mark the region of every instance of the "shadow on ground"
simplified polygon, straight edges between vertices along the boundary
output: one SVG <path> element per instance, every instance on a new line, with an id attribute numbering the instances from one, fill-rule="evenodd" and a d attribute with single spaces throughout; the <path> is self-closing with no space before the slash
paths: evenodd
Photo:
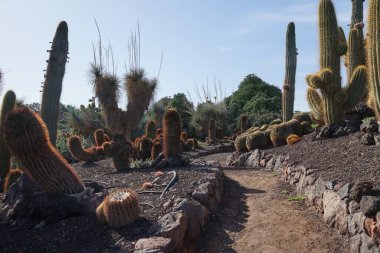
<path id="1" fill-rule="evenodd" d="M 243 230 L 247 221 L 248 215 L 248 207 L 246 203 L 247 194 L 258 194 L 265 193 L 265 191 L 243 187 L 236 181 L 228 177 L 224 177 L 224 192 L 223 201 L 216 214 L 213 214 L 209 222 L 204 228 L 201 236 L 197 243 L 197 252 L 217 253 L 222 252 L 230 253 L 237 252 L 231 248 L 233 242 L 234 242 L 229 233 L 239 232 Z"/>

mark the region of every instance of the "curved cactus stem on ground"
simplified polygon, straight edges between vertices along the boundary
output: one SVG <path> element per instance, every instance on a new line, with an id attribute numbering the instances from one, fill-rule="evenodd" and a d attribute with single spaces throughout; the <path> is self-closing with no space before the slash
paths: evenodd
<path id="1" fill-rule="evenodd" d="M 60 107 L 59 103 L 62 89 L 62 83 L 65 72 L 65 67 L 67 60 L 68 50 L 69 46 L 68 41 L 68 27 L 66 22 L 62 21 L 58 26 L 53 40 L 47 67 L 43 89 L 41 107 L 41 116 L 45 123 L 49 131 L 50 140 L 54 146 L 56 142 L 58 121 Z"/>

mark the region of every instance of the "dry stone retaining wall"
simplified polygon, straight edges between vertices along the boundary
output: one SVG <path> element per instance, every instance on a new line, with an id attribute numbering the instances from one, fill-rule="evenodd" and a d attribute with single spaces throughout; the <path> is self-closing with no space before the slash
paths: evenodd
<path id="1" fill-rule="evenodd" d="M 323 215 L 323 220 L 329 227 L 336 228 L 341 234 L 348 235 L 350 239 L 350 252 L 361 253 L 380 253 L 380 249 L 363 230 L 363 226 L 365 215 L 378 210 L 380 206 L 380 198 L 373 196 L 365 196 L 368 186 L 364 183 L 353 182 L 341 185 L 330 182 L 316 176 L 316 170 L 308 168 L 302 165 L 293 165 L 288 155 L 273 155 L 259 149 L 245 153 L 235 152 L 227 158 L 226 165 L 237 167 L 250 167 L 274 171 L 280 174 L 282 179 L 288 182 L 296 188 L 297 194 L 305 196 L 306 204 L 315 206 Z"/>

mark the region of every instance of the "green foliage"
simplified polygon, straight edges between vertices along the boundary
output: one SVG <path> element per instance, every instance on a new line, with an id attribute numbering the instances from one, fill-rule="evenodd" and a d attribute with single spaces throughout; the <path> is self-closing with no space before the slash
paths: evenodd
<path id="1" fill-rule="evenodd" d="M 305 196 L 299 195 L 295 196 L 290 196 L 288 197 L 288 201 L 301 201 L 305 200 Z"/>
<path id="2" fill-rule="evenodd" d="M 56 147 L 60 154 L 70 163 L 77 161 L 70 153 L 67 146 L 67 139 L 74 134 L 71 132 L 66 131 L 58 130 L 57 138 Z M 90 138 L 82 135 L 80 136 L 83 148 L 86 149 L 92 146 L 93 146 L 93 140 Z"/>

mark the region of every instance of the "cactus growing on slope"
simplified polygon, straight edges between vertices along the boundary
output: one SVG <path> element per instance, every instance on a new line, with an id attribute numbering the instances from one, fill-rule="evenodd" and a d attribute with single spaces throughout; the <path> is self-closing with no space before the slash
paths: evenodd
<path id="1" fill-rule="evenodd" d="M 307 98 L 313 115 L 320 115 L 324 124 L 333 124 L 340 123 L 343 119 L 343 109 L 350 108 L 363 99 L 365 95 L 366 69 L 365 65 L 356 67 L 352 74 L 347 86 L 342 89 L 341 85 L 340 64 L 340 57 L 346 53 L 347 49 L 347 45 L 343 39 L 344 37 L 342 29 L 338 29 L 334 7 L 331 0 L 320 0 L 319 7 L 319 16 L 320 64 L 320 72 L 307 76 L 306 80 L 309 86 Z M 316 91 L 320 89 L 320 94 Z"/>
<path id="2" fill-rule="evenodd" d="M 181 126 L 180 117 L 178 113 L 175 109 L 168 109 L 165 113 L 163 119 L 163 148 L 164 154 L 167 159 L 178 156 L 180 152 L 180 145 Z"/>
<path id="3" fill-rule="evenodd" d="M 284 122 L 285 123 L 282 123 L 273 127 L 270 134 L 270 138 L 274 146 L 276 147 L 287 144 L 286 143 L 287 137 L 291 134 L 292 130 L 290 125 L 288 123 Z"/>
<path id="4" fill-rule="evenodd" d="M 3 134 L 3 123 L 6 116 L 15 106 L 16 101 L 16 97 L 15 93 L 11 90 L 8 90 L 4 96 L 1 109 L 0 122 L 0 178 L 3 179 L 6 177 L 10 169 L 10 160 L 11 156 L 9 151 L 6 145 L 5 140 Z"/>
<path id="5" fill-rule="evenodd" d="M 379 1 L 369 0 L 368 18 L 367 39 L 366 43 L 367 55 L 367 62 L 369 78 L 370 88 L 368 99 L 370 103 L 368 103 L 372 108 L 375 112 L 376 117 L 377 121 L 380 121 L 380 66 L 379 62 L 380 50 L 380 35 L 379 31 L 380 27 L 380 5 Z"/>
<path id="6" fill-rule="evenodd" d="M 263 132 L 259 131 L 257 131 L 253 133 L 247 135 L 246 142 L 247 149 L 250 151 L 260 148 L 265 148 L 267 145 L 267 139 Z"/>
<path id="7" fill-rule="evenodd" d="M 44 81 L 41 105 L 41 116 L 45 123 L 49 131 L 50 140 L 54 146 L 56 142 L 58 118 L 59 114 L 59 104 L 62 88 L 62 83 L 65 72 L 65 66 L 67 61 L 69 44 L 68 41 L 68 27 L 66 21 L 61 21 L 58 26 L 53 40 L 49 58 Z"/>
<path id="8" fill-rule="evenodd" d="M 288 121 L 292 118 L 293 114 L 294 104 L 295 84 L 295 80 L 297 61 L 296 35 L 295 34 L 295 26 L 293 22 L 290 22 L 287 27 L 286 40 L 286 69 L 285 78 L 282 95 L 282 119 L 284 122 Z"/>
<path id="9" fill-rule="evenodd" d="M 19 107 L 8 113 L 3 123 L 3 131 L 7 145 L 12 154 L 23 164 L 22 170 L 39 185 L 44 192 L 48 194 L 72 194 L 82 192 L 84 187 L 82 182 L 62 156 L 51 143 L 49 137 L 47 128 L 44 122 L 39 115 L 33 112 L 29 108 L 23 107 Z"/>

